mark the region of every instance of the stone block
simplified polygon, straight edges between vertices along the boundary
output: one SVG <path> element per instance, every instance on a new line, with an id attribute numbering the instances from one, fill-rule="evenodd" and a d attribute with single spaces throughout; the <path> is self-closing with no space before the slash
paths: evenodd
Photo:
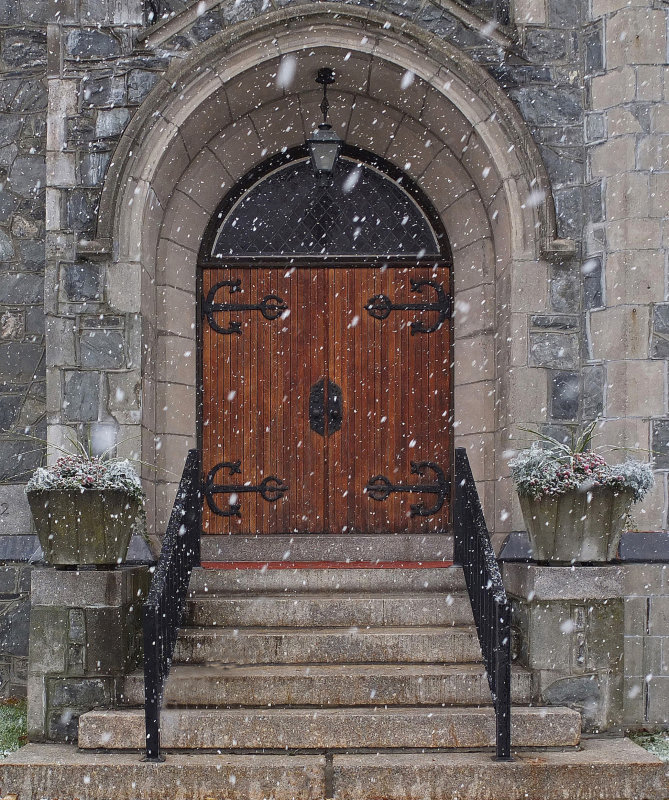
<path id="1" fill-rule="evenodd" d="M 530 369 L 519 367 L 514 367 L 510 374 L 509 399 L 509 406 L 514 409 L 515 419 L 532 421 L 544 418 L 548 399 L 547 379 L 548 375 L 547 371 L 542 369 Z"/>
<path id="2" fill-rule="evenodd" d="M 669 596 L 654 596 L 650 598 L 648 618 L 648 633 L 652 636 L 665 636 L 669 637 Z"/>
<path id="3" fill-rule="evenodd" d="M 525 53 L 528 59 L 533 62 L 559 61 L 565 58 L 567 51 L 567 36 L 566 32 L 561 30 L 536 28 L 528 30 L 525 42 Z"/>
<path id="4" fill-rule="evenodd" d="M 117 263 L 110 266 L 106 273 L 106 296 L 108 304 L 116 311 L 126 313 L 136 313 L 140 311 L 142 300 L 141 282 L 143 273 L 137 264 L 129 264 Z"/>
<path id="5" fill-rule="evenodd" d="M 639 65 L 644 64 L 657 65 L 666 62 L 667 39 L 666 32 L 666 13 L 662 10 L 636 7 L 622 9 L 608 19 L 606 33 L 606 52 L 607 70 L 631 64 Z"/>
<path id="6" fill-rule="evenodd" d="M 15 158 L 9 173 L 10 186 L 13 192 L 26 198 L 35 197 L 46 185 L 46 166 L 44 156 L 40 155 L 26 155 Z"/>
<path id="7" fill-rule="evenodd" d="M 503 563 L 503 577 L 507 593 L 526 600 L 547 601 L 583 601 L 590 599 L 601 601 L 622 597 L 624 589 L 624 568 L 617 566 L 579 567 L 546 567 L 537 565 L 516 563 Z"/>
<path id="8" fill-rule="evenodd" d="M 550 413 L 553 418 L 569 420 L 576 419 L 578 415 L 580 392 L 580 377 L 578 372 L 556 372 L 551 375 L 550 394 Z"/>
<path id="9" fill-rule="evenodd" d="M 0 653 L 12 656 L 28 656 L 29 629 L 30 623 L 30 597 L 24 596 L 7 604 L 0 615 Z"/>
<path id="10" fill-rule="evenodd" d="M 607 180 L 605 196 L 607 220 L 614 220 L 628 218 L 648 217 L 649 213 L 649 180 L 648 175 L 641 173 L 625 173 L 621 175 L 614 175 Z"/>
<path id="11" fill-rule="evenodd" d="M 605 380 L 606 380 L 605 369 L 602 365 L 587 366 L 583 370 L 583 388 L 582 411 L 584 419 L 594 419 L 603 413 Z"/>
<path id="12" fill-rule="evenodd" d="M 6 508 L 6 512 L 0 515 L 0 535 L 5 536 L 11 535 L 30 534 L 32 526 L 32 520 L 23 485 L 4 484 L 0 486 L 0 509 Z"/>
<path id="13" fill-rule="evenodd" d="M 6 432 L 12 429 L 18 417 L 23 401 L 23 397 L 13 395 L 7 396 L 0 396 L 0 432 Z"/>
<path id="14" fill-rule="evenodd" d="M 597 360 L 634 359 L 647 359 L 649 352 L 649 341 L 650 315 L 649 308 L 644 306 L 629 305 L 613 307 L 590 312 L 590 326 L 593 358 Z"/>
<path id="15" fill-rule="evenodd" d="M 87 152 L 85 153 L 80 153 L 78 165 L 81 184 L 84 186 L 98 186 L 102 184 L 111 158 L 111 152 Z"/>
<path id="16" fill-rule="evenodd" d="M 523 87 L 511 91 L 511 95 L 518 105 L 522 115 L 529 125 L 547 125 L 571 123 L 579 122 L 582 118 L 583 101 L 580 90 L 571 86 L 540 86 Z"/>
<path id="17" fill-rule="evenodd" d="M 636 168 L 640 170 L 665 171 L 669 168 L 669 136 L 665 135 L 652 134 L 639 139 L 636 161 Z"/>
<path id="18" fill-rule="evenodd" d="M 541 367 L 563 369 L 573 369 L 579 365 L 579 337 L 574 334 L 530 332 L 529 343 L 529 365 L 533 367 Z"/>
<path id="19" fill-rule="evenodd" d="M 94 77 L 86 76 L 82 81 L 82 108 L 109 107 L 115 107 L 124 105 L 126 97 L 126 93 L 124 81 L 121 76 L 107 77 Z"/>
<path id="20" fill-rule="evenodd" d="M 132 104 L 141 104 L 146 98 L 151 90 L 160 78 L 160 73 L 139 69 L 133 69 L 128 74 L 127 82 L 128 90 L 128 102 Z"/>
<path id="21" fill-rule="evenodd" d="M 94 330 L 83 330 L 80 335 L 80 362 L 82 367 L 102 369 L 119 369 L 127 366 L 127 360 L 125 336 L 122 330 L 104 329 Z"/>
<path id="22" fill-rule="evenodd" d="M 76 28 L 68 33 L 65 43 L 65 51 L 66 57 L 78 60 L 85 59 L 109 59 L 121 55 L 121 47 L 119 41 L 111 32 L 107 32 L 100 29 L 83 29 Z"/>
<path id="23" fill-rule="evenodd" d="M 654 676 L 648 681 L 647 690 L 648 699 L 647 704 L 648 709 L 647 718 L 647 723 L 665 726 L 669 723 L 669 677 L 659 676 Z"/>
<path id="24" fill-rule="evenodd" d="M 592 78 L 591 85 L 592 110 L 605 109 L 618 106 L 624 103 L 632 102 L 636 97 L 636 72 L 632 66 L 626 66 Z"/>
<path id="25" fill-rule="evenodd" d="M 644 674 L 643 670 L 644 652 L 644 641 L 642 636 L 630 636 L 626 635 L 624 638 L 624 656 L 625 674 L 627 678 L 632 677 L 642 677 Z"/>
<path id="26" fill-rule="evenodd" d="M 43 675 L 57 673 L 65 673 L 66 668 L 68 612 L 66 608 L 37 606 L 33 601 L 30 618 L 29 670 L 32 675 Z"/>
<path id="27" fill-rule="evenodd" d="M 92 232 L 96 221 L 99 201 L 99 192 L 88 189 L 74 189 L 66 193 L 66 224 L 68 228 L 76 232 Z"/>
<path id="28" fill-rule="evenodd" d="M 606 177 L 615 175 L 621 172 L 634 170 L 636 157 L 636 143 L 634 138 L 630 136 L 623 136 L 614 139 L 610 139 L 600 144 L 595 145 L 591 150 L 590 173 L 592 177 Z"/>
<path id="29" fill-rule="evenodd" d="M 67 300 L 74 302 L 89 301 L 102 301 L 102 281 L 103 269 L 100 264 L 89 262 L 87 263 L 64 264 L 61 269 L 63 289 Z"/>
<path id="30" fill-rule="evenodd" d="M 43 276 L 33 273 L 13 272 L 9 273 L 3 272 L 0 276 L 0 294 L 5 304 L 14 304 L 18 305 L 31 304 L 37 304 L 43 302 L 44 296 L 44 280 Z M 0 236 L 0 253 L 2 252 L 3 242 Z"/>
<path id="31" fill-rule="evenodd" d="M 117 137 L 123 132 L 130 118 L 130 112 L 125 108 L 114 108 L 106 110 L 100 110 L 97 115 L 95 127 L 95 135 L 100 138 Z"/>
<path id="32" fill-rule="evenodd" d="M 580 308 L 580 297 L 581 275 L 577 264 L 553 264 L 550 270 L 549 288 L 550 304 L 553 310 L 559 312 L 577 312 Z"/>
<path id="33" fill-rule="evenodd" d="M 666 368 L 661 362 L 631 360 L 622 362 L 614 361 L 607 364 L 607 415 L 612 416 L 640 416 L 644 417 L 660 415 L 665 412 L 666 404 L 664 387 Z"/>
<path id="34" fill-rule="evenodd" d="M 98 419 L 100 394 L 100 374 L 96 372 L 89 372 L 71 371 L 65 373 L 63 399 L 62 407 L 64 419 L 71 421 L 91 422 Z"/>
<path id="35" fill-rule="evenodd" d="M 609 306 L 621 304 L 640 303 L 651 303 L 662 295 L 664 282 L 664 253 L 660 250 L 628 250 L 609 254 L 607 258 L 606 272 L 607 300 Z"/>
<path id="36" fill-rule="evenodd" d="M 28 383 L 37 377 L 44 376 L 44 345 L 38 342 L 23 341 L 19 342 L 9 341 L 11 342 L 0 342 L 0 362 L 3 366 L 3 372 L 12 376 L 14 381 Z"/>
<path id="37" fill-rule="evenodd" d="M 652 420 L 652 448 L 656 469 L 669 469 L 669 420 Z"/>

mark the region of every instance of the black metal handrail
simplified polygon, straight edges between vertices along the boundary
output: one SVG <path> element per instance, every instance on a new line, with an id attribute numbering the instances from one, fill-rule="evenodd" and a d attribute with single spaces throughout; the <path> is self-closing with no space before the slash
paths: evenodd
<path id="1" fill-rule="evenodd" d="M 162 546 L 160 557 L 151 582 L 148 597 L 143 607 L 146 750 L 145 760 L 153 762 L 163 761 L 160 751 L 160 710 L 165 682 L 171 666 L 172 658 L 185 605 L 192 568 L 200 565 L 200 521 L 201 511 L 200 456 L 197 450 L 189 450 Z"/>
<path id="2" fill-rule="evenodd" d="M 511 761 L 511 610 L 504 588 L 500 571 L 490 539 L 467 454 L 465 448 L 457 448 L 455 461 L 456 481 L 456 491 L 454 521 L 455 559 L 463 568 L 496 715 L 496 760 Z"/>

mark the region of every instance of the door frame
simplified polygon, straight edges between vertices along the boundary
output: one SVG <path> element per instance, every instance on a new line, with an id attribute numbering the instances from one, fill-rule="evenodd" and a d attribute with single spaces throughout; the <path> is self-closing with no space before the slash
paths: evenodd
<path id="1" fill-rule="evenodd" d="M 218 259 L 210 256 L 221 223 L 240 198 L 266 176 L 293 161 L 303 159 L 309 155 L 306 146 L 296 147 L 270 157 L 243 176 L 225 196 L 210 219 L 199 247 L 196 269 L 196 438 L 198 451 L 203 452 L 203 334 L 204 324 L 202 308 L 203 272 L 208 269 L 220 269 L 228 266 L 243 269 L 292 267 L 296 269 L 323 266 L 355 269 L 392 262 L 393 267 L 439 266 L 449 268 L 449 295 L 454 299 L 453 258 L 449 240 L 440 217 L 425 193 L 407 174 L 387 160 L 363 149 L 343 144 L 341 154 L 377 169 L 399 184 L 411 196 L 427 219 L 435 235 L 440 251 L 439 255 L 413 256 L 388 256 L 380 255 L 358 256 L 342 255 L 244 256 L 228 256 Z M 451 475 L 450 502 L 453 510 L 455 494 L 455 447 L 453 425 L 455 413 L 454 402 L 454 334 L 453 313 L 449 319 L 449 359 L 451 374 L 449 397 L 451 436 L 450 471 Z M 367 534 L 379 536 L 384 534 Z"/>

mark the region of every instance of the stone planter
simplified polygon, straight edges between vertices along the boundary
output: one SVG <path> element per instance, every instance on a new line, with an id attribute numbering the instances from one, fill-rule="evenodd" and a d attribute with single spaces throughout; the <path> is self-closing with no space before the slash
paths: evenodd
<path id="1" fill-rule="evenodd" d="M 598 563 L 610 561 L 615 558 L 627 514 L 634 499 L 630 490 L 616 491 L 608 487 L 598 486 L 588 491 L 573 490 L 554 498 L 533 499 L 526 497 L 519 498 L 535 561 L 567 564 L 574 563 Z"/>
<path id="2" fill-rule="evenodd" d="M 108 489 L 67 490 L 51 489 L 28 492 L 28 499 L 45 560 L 54 566 L 76 566 L 93 565 L 110 567 L 121 563 L 126 557 L 134 524 L 140 510 L 140 504 L 123 491 Z"/>

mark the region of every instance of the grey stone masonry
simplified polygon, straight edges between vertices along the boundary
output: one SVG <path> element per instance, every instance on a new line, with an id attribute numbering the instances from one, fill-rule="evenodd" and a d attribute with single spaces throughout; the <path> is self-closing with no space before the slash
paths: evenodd
<path id="1" fill-rule="evenodd" d="M 46 168 L 45 161 L 47 94 L 46 69 L 47 61 L 46 16 L 36 11 L 37 4 L 2 0 L 0 7 L 0 533 L 30 533 L 30 526 L 17 530 L 18 522 L 27 522 L 16 499 L 15 487 L 41 462 L 43 455 L 39 444 L 25 436 L 44 438 L 46 433 L 45 338 L 43 305 L 45 260 L 45 202 Z"/>
<path id="2" fill-rule="evenodd" d="M 624 635 L 625 669 L 624 720 L 630 727 L 665 728 L 669 725 L 669 564 L 626 564 L 624 568 L 625 592 L 625 628 Z"/>
<path id="3" fill-rule="evenodd" d="M 584 732 L 598 732 L 620 728 L 623 703 L 624 664 L 623 660 L 624 612 L 623 600 L 624 578 L 621 567 L 546 567 L 522 563 L 505 563 L 503 569 L 504 582 L 512 604 L 514 629 L 517 635 L 518 661 L 533 672 L 534 701 L 540 704 L 567 705 L 581 711 Z"/>
<path id="4" fill-rule="evenodd" d="M 32 741 L 76 741 L 79 715 L 88 710 L 113 707 L 118 703 L 121 678 L 137 666 L 141 651 L 141 606 L 148 590 L 149 573 L 146 567 L 125 566 L 115 570 L 60 570 L 52 568 L 37 568 L 32 573 L 32 607 L 30 613 L 30 643 L 28 668 L 29 736 Z"/>
<path id="5" fill-rule="evenodd" d="M 15 697 L 25 695 L 28 660 L 29 620 L 30 612 L 30 579 L 32 567 L 28 564 L 15 563 L 0 566 L 0 697 Z"/>

